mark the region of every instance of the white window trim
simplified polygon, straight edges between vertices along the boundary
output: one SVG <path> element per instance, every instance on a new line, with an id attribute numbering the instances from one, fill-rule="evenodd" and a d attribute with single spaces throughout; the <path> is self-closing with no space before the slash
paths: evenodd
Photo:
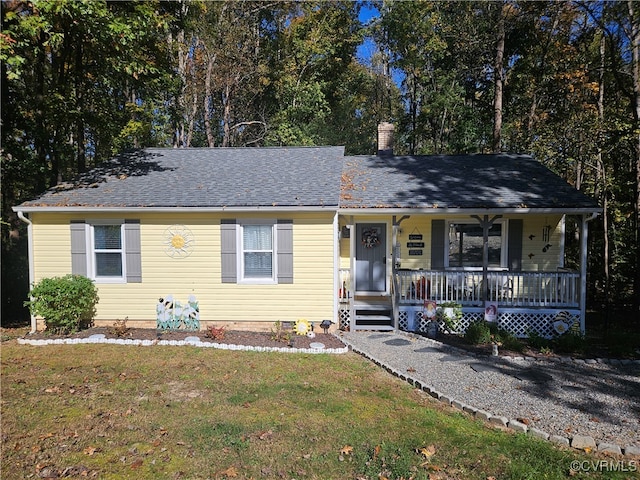
<path id="1" fill-rule="evenodd" d="M 476 267 L 464 266 L 460 267 L 456 266 L 449 266 L 449 233 L 451 224 L 466 224 L 478 226 L 479 224 L 477 220 L 471 219 L 451 219 L 445 221 L 444 262 L 444 268 L 448 270 L 457 271 L 482 271 L 482 265 Z M 494 223 L 501 223 L 501 251 L 500 266 L 490 265 L 489 264 L 488 269 L 494 271 L 502 271 L 508 269 L 508 220 L 503 218 L 495 220 Z"/>
<path id="2" fill-rule="evenodd" d="M 87 233 L 86 237 L 87 241 L 86 249 L 87 255 L 87 270 L 89 278 L 99 284 L 127 284 L 125 237 L 124 220 L 120 219 L 114 219 L 104 220 L 97 220 L 87 221 L 86 225 Z M 121 256 L 122 268 L 122 276 L 98 276 L 96 270 L 95 253 L 96 255 L 95 242 L 94 226 L 103 226 L 105 225 L 120 226 L 121 232 L 121 247 L 119 250 Z"/>
<path id="3" fill-rule="evenodd" d="M 276 221 L 267 219 L 246 219 L 238 222 L 238 227 L 236 230 L 237 250 L 237 284 L 264 285 L 272 285 L 277 284 L 278 275 L 277 268 L 277 234 Z M 253 277 L 249 278 L 245 278 L 244 260 L 245 254 L 243 239 L 243 233 L 244 227 L 252 225 L 267 225 L 271 226 L 272 236 L 272 277 L 259 278 Z"/>

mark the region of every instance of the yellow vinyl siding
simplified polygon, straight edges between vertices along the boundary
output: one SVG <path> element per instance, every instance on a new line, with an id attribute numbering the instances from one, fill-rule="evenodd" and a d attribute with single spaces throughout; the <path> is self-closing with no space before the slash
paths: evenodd
<path id="1" fill-rule="evenodd" d="M 522 268 L 526 271 L 552 271 L 557 269 L 563 252 L 561 251 L 562 239 L 562 216 L 558 215 L 547 215 L 545 216 L 532 216 L 524 217 L 522 248 Z M 547 225 L 551 226 L 549 243 L 551 245 L 546 252 L 543 251 L 546 243 L 543 239 L 543 228 Z M 530 235 L 536 235 L 530 239 Z"/>
<path id="2" fill-rule="evenodd" d="M 301 317 L 316 321 L 333 318 L 334 284 L 334 261 L 333 212 L 308 214 L 283 212 L 279 214 L 224 214 L 191 213 L 175 214 L 143 213 L 138 215 L 96 214 L 79 215 L 37 213 L 32 214 L 35 281 L 47 277 L 64 275 L 71 272 L 70 220 L 140 219 L 142 283 L 112 284 L 97 283 L 99 300 L 96 318 L 97 322 L 128 318 L 130 322 L 155 321 L 158 298 L 170 295 L 184 304 L 191 294 L 199 301 L 201 322 L 258 322 L 293 321 Z M 294 283 L 275 285 L 242 285 L 221 283 L 220 218 L 253 219 L 293 219 L 293 233 Z M 173 225 L 182 225 L 190 230 L 194 240 L 191 253 L 187 258 L 171 258 L 166 253 L 166 229 Z"/>
<path id="3" fill-rule="evenodd" d="M 562 253 L 562 215 L 504 215 L 502 218 L 507 226 L 510 219 L 523 219 L 522 254 L 522 271 L 553 271 L 558 267 Z M 400 268 L 413 269 L 431 269 L 431 252 L 432 220 L 442 219 L 447 221 L 460 220 L 470 220 L 470 215 L 431 216 L 427 215 L 412 215 L 401 222 L 397 240 L 400 246 Z M 421 234 L 424 245 L 422 256 L 409 256 L 409 249 L 406 243 L 410 241 L 408 236 L 413 233 Z M 340 239 L 340 268 L 350 268 L 350 241 L 358 241 L 358 239 Z M 354 223 L 392 221 L 390 216 L 364 216 L 354 218 Z M 551 225 L 549 248 L 543 253 L 546 242 L 543 241 L 543 229 L 545 225 Z M 347 224 L 348 220 L 344 217 L 340 219 L 340 226 Z M 391 228 L 387 233 L 391 239 Z M 531 234 L 536 236 L 532 239 L 528 239 Z"/>

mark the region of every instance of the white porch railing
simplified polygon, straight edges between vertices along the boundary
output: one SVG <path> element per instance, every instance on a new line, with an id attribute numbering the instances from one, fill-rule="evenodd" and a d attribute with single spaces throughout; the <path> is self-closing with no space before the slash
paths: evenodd
<path id="1" fill-rule="evenodd" d="M 547 272 L 487 272 L 487 300 L 498 303 L 498 325 L 520 337 L 527 337 L 532 331 L 549 338 L 556 334 L 553 325 L 559 314 L 573 325 L 582 325 L 579 300 L 579 273 L 567 271 Z M 409 270 L 397 270 L 392 280 L 393 292 L 392 299 L 393 317 L 397 329 L 413 331 L 425 331 L 428 321 L 423 317 L 424 301 L 428 299 L 440 304 L 449 301 L 460 303 L 463 307 L 463 316 L 455 332 L 463 334 L 470 323 L 484 318 L 482 272 Z M 353 293 L 350 269 L 340 269 L 339 274 L 340 281 L 338 314 L 341 328 L 347 328 L 351 325 Z"/>
<path id="2" fill-rule="evenodd" d="M 579 308 L 579 273 L 570 271 L 538 272 L 505 272 L 488 272 L 488 283 L 487 300 L 496 302 L 505 307 L 536 307 Z M 439 303 L 451 301 L 459 303 L 464 306 L 480 306 L 484 303 L 482 298 L 483 278 L 482 272 L 454 271 L 397 270 L 392 283 L 396 294 L 395 297 L 400 305 L 411 305 L 422 304 L 425 299 L 433 300 Z M 350 269 L 339 269 L 339 299 L 341 303 L 348 303 L 353 294 Z"/>
<path id="3" fill-rule="evenodd" d="M 504 307 L 546 307 L 575 308 L 579 307 L 579 273 L 566 271 L 545 272 L 487 272 L 487 300 L 497 302 Z M 483 302 L 483 272 L 453 271 L 397 270 L 394 284 L 397 285 L 397 297 L 399 304 L 421 304 L 426 299 L 433 300 L 439 303 L 451 301 L 459 303 L 464 306 L 480 306 Z"/>

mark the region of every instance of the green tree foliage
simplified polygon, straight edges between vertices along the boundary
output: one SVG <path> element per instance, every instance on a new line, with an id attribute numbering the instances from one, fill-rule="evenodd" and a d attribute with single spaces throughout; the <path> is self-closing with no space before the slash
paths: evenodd
<path id="1" fill-rule="evenodd" d="M 496 2 L 370 1 L 198 1 L 78 2 L 74 0 L 4 0 L 0 44 L 2 84 L 2 255 L 18 260 L 8 252 L 25 252 L 19 223 L 9 208 L 125 149 L 149 146 L 345 145 L 350 154 L 375 153 L 377 124 L 382 120 L 396 123 L 396 153 L 453 153 L 503 151 L 530 152 L 580 190 L 596 197 L 606 209 L 604 215 L 591 223 L 590 299 L 613 298 L 617 303 L 640 299 L 640 196 L 640 82 L 639 76 L 640 8 L 632 1 L 502 1 Z M 362 39 L 374 39 L 377 50 L 366 62 L 356 57 Z M 358 19 L 362 6 L 378 8 L 379 15 L 364 26 Z M 3 260 L 3 280 L 10 278 L 15 265 Z M 569 234 L 566 250 L 574 251 Z"/>

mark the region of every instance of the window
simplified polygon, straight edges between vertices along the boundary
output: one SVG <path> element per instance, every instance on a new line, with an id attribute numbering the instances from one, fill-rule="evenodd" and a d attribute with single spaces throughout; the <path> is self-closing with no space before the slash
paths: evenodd
<path id="1" fill-rule="evenodd" d="M 450 221 L 448 225 L 448 245 L 447 266 L 451 268 L 477 268 L 483 266 L 483 229 L 476 221 Z M 502 221 L 495 221 L 489 230 L 488 243 L 488 266 L 495 268 L 506 267 L 506 224 Z"/>
<path id="2" fill-rule="evenodd" d="M 74 220 L 70 221 L 71 247 L 71 263 L 72 273 L 89 277 L 99 283 L 142 283 L 142 276 L 140 220 L 128 219 L 123 221 L 96 221 Z"/>
<path id="3" fill-rule="evenodd" d="M 220 228 L 221 250 L 221 283 L 273 284 L 293 284 L 293 221 L 286 219 L 273 220 L 269 219 L 239 221 L 235 219 L 221 219 Z"/>
<path id="4" fill-rule="evenodd" d="M 91 248 L 92 252 L 91 259 L 93 278 L 98 279 L 105 279 L 120 280 L 124 278 L 124 271 L 123 226 L 122 224 L 95 224 L 91 226 L 92 236 L 91 234 L 92 243 Z"/>
<path id="5" fill-rule="evenodd" d="M 275 256 L 274 245 L 274 233 L 273 224 L 244 224 L 241 226 L 242 232 L 242 253 L 241 257 L 242 265 L 242 279 L 249 280 L 268 280 L 272 281 L 274 278 L 274 260 Z"/>

